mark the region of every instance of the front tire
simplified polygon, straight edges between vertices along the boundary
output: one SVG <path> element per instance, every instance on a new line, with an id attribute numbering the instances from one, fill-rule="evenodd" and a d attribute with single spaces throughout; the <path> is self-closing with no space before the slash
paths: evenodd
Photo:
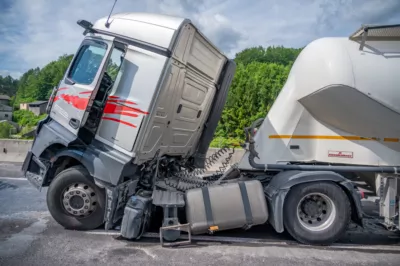
<path id="1" fill-rule="evenodd" d="M 56 221 L 66 229 L 81 230 L 92 230 L 97 228 L 103 224 L 105 209 L 105 195 L 104 190 L 95 185 L 92 178 L 86 169 L 82 166 L 74 166 L 60 172 L 51 183 L 47 192 L 47 205 L 51 215 Z"/>
<path id="2" fill-rule="evenodd" d="M 286 198 L 284 206 L 284 226 L 291 236 L 301 243 L 313 245 L 328 245 L 333 243 L 339 239 L 347 230 L 351 215 L 351 206 L 348 197 L 341 187 L 332 182 L 318 182 L 312 183 L 301 184 L 291 189 Z"/>

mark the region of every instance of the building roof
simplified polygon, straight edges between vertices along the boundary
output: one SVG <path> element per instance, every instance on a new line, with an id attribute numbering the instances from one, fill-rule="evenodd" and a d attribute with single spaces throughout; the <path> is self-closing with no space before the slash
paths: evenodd
<path id="1" fill-rule="evenodd" d="M 7 95 L 1 95 L 0 93 L 0 100 L 10 100 L 10 97 Z"/>
<path id="2" fill-rule="evenodd" d="M 48 101 L 36 101 L 34 102 L 28 103 L 29 107 L 31 105 L 38 105 L 47 104 Z"/>

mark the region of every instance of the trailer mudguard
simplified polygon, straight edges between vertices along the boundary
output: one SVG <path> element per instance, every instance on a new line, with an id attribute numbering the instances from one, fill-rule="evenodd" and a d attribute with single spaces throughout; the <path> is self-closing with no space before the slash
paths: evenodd
<path id="1" fill-rule="evenodd" d="M 362 221 L 363 214 L 362 210 L 360 197 L 355 188 L 354 184 L 349 180 L 337 173 L 329 171 L 282 171 L 273 177 L 269 184 L 265 187 L 264 191 L 266 195 L 269 209 L 270 210 L 269 222 L 277 232 L 281 233 L 284 231 L 283 216 L 283 212 L 284 202 L 287 194 L 293 186 L 307 182 L 330 181 L 337 183 L 342 187 L 348 196 L 353 209 L 352 214 L 352 219 L 361 226 L 363 226 Z"/>

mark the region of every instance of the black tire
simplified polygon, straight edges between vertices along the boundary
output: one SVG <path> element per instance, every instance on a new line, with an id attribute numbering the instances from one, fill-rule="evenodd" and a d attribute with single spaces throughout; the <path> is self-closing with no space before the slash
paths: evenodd
<path id="1" fill-rule="evenodd" d="M 93 179 L 88 172 L 83 166 L 74 166 L 60 172 L 51 183 L 47 192 L 47 205 L 51 215 L 56 221 L 66 229 L 81 230 L 92 230 L 97 228 L 103 224 L 105 209 L 105 194 L 104 189 L 99 188 L 98 186 L 94 184 Z M 62 203 L 61 193 L 72 183 L 82 183 L 87 185 L 93 189 L 97 195 L 98 202 L 95 210 L 89 216 L 82 218 L 71 215 L 65 209 Z"/>
<path id="2" fill-rule="evenodd" d="M 291 189 L 286 198 L 284 205 L 283 216 L 285 229 L 287 230 L 292 237 L 301 243 L 312 245 L 328 245 L 333 243 L 343 236 L 347 229 L 350 221 L 351 213 L 351 205 L 348 197 L 341 187 L 332 182 L 318 182 L 313 183 L 308 183 L 297 185 Z M 303 197 L 310 193 L 319 193 L 323 194 L 331 199 L 335 206 L 336 214 L 330 226 L 320 231 L 316 231 L 310 230 L 303 226 L 298 215 L 298 205 Z"/>

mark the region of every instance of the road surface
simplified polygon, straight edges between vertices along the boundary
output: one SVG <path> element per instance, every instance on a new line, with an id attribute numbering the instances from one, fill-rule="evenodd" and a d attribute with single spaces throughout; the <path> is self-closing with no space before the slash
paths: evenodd
<path id="1" fill-rule="evenodd" d="M 40 192 L 36 191 L 26 179 L 12 177 L 0 177 L 0 265 L 109 265 L 121 265 L 125 263 L 133 265 L 311 265 L 400 265 L 400 242 L 398 238 L 386 236 L 382 237 L 351 230 L 344 239 L 334 246 L 321 248 L 299 245 L 286 235 L 278 235 L 268 226 L 258 227 L 240 236 L 247 240 L 228 238 L 236 241 L 197 241 L 191 247 L 171 248 L 162 248 L 155 238 L 145 238 L 138 242 L 126 241 L 119 238 L 117 233 L 99 230 L 88 232 L 73 231 L 65 230 L 52 219 L 47 210 L 45 202 L 46 188 Z M 231 237 L 239 236 L 239 232 L 229 232 L 222 235 Z"/>

